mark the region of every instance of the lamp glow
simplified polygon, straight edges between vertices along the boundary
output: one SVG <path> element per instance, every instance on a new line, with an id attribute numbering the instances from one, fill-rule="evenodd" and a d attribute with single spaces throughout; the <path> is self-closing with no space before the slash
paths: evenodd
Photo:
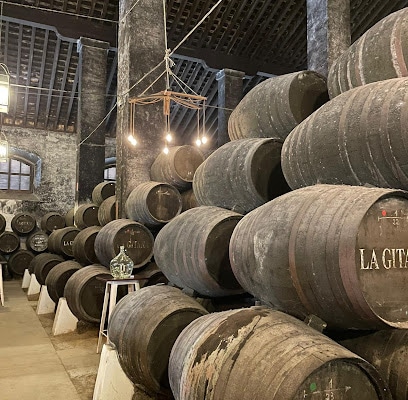
<path id="1" fill-rule="evenodd" d="M 137 141 L 133 135 L 129 135 L 128 137 L 128 141 L 134 146 L 138 145 L 137 144 Z"/>
<path id="2" fill-rule="evenodd" d="M 198 147 L 200 147 L 202 143 L 200 139 L 197 139 L 195 143 Z"/>
<path id="3" fill-rule="evenodd" d="M 167 133 L 167 134 L 165 138 L 167 142 L 171 142 L 172 141 L 172 137 L 171 133 Z"/>
<path id="4" fill-rule="evenodd" d="M 169 149 L 166 145 L 163 150 L 164 155 L 165 154 L 168 154 L 169 153 Z"/>
<path id="5" fill-rule="evenodd" d="M 201 139 L 201 142 L 204 144 L 206 144 L 208 141 L 207 137 L 205 136 L 204 135 Z"/>

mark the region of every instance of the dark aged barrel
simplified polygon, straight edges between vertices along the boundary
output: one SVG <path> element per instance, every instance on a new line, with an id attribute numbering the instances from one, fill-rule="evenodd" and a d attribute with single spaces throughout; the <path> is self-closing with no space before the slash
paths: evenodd
<path id="1" fill-rule="evenodd" d="M 396 190 L 330 185 L 316 185 L 292 192 L 271 201 L 245 216 L 236 227 L 231 238 L 230 249 L 231 266 L 237 279 L 245 290 L 264 302 L 303 319 L 307 315 L 314 314 L 326 321 L 329 327 L 348 329 L 378 329 L 389 327 L 408 328 L 408 322 L 408 218 L 408 193 Z"/>
<path id="2" fill-rule="evenodd" d="M 64 291 L 64 296 L 71 311 L 80 321 L 84 321 L 92 323 L 96 323 L 100 322 L 103 304 L 105 285 L 105 281 L 97 279 L 97 277 L 101 278 L 112 279 L 112 277 L 107 269 L 100 265 L 94 264 L 80 269 L 71 276 L 66 283 Z"/>
<path id="3" fill-rule="evenodd" d="M 406 94 L 408 90 L 408 78 L 402 78 L 366 85 L 349 91 L 337 97 L 322 107 L 292 131 L 282 147 L 282 169 L 288 183 L 293 189 L 318 183 L 359 185 L 370 185 L 381 187 L 408 189 L 408 140 L 408 115 L 406 111 Z"/>
<path id="4" fill-rule="evenodd" d="M 48 244 L 48 248 L 50 252 L 62 255 L 66 257 L 73 257 L 73 252 L 72 248 L 73 242 L 75 238 L 80 231 L 78 228 L 71 226 L 56 230 L 51 233 L 49 237 Z"/>
<path id="5" fill-rule="evenodd" d="M 28 269 L 31 262 L 34 257 L 34 254 L 30 251 L 21 249 L 12 254 L 8 260 L 8 266 L 11 271 L 12 271 L 13 275 L 22 276 L 23 276 L 25 269 Z"/>
<path id="6" fill-rule="evenodd" d="M 0 215 L 0 234 L 4 232 L 6 228 L 6 221 L 5 217 L 1 214 Z"/>
<path id="7" fill-rule="evenodd" d="M 65 223 L 67 227 L 70 226 L 74 226 L 74 221 L 75 207 L 73 207 L 66 212 L 65 217 Z"/>
<path id="8" fill-rule="evenodd" d="M 28 236 L 26 242 L 27 249 L 28 249 L 36 253 L 40 253 L 46 251 L 48 247 L 48 236 L 45 232 L 41 231 L 37 231 Z"/>
<path id="9" fill-rule="evenodd" d="M 18 213 L 12 218 L 11 223 L 11 227 L 13 231 L 14 232 L 18 235 L 23 236 L 23 235 L 27 235 L 32 232 L 36 229 L 36 220 L 34 216 L 28 213 Z"/>
<path id="10" fill-rule="evenodd" d="M 78 233 L 73 242 L 72 249 L 74 258 L 81 263 L 85 265 L 91 265 L 89 264 L 100 263 L 95 253 L 94 243 L 97 235 L 101 228 L 100 226 L 92 226 L 87 228 L 86 228 Z"/>
<path id="11" fill-rule="evenodd" d="M 408 76 L 408 71 L 407 67 L 408 59 L 407 53 L 408 25 L 408 7 L 387 16 L 372 27 L 356 41 L 338 59 L 334 61 L 330 69 L 328 79 L 328 84 L 330 96 L 334 97 L 350 89 L 373 82 Z"/>
<path id="12" fill-rule="evenodd" d="M 369 363 L 303 323 L 288 315 L 263 307 L 253 307 L 248 309 L 234 310 L 211 314 L 198 318 L 185 328 L 176 341 L 171 352 L 169 364 L 169 377 L 171 389 L 176 400 L 242 400 L 265 399 L 271 400 L 318 399 L 366 400 L 387 399 L 391 400 L 391 396 L 385 384 L 376 370 Z"/>
<path id="13" fill-rule="evenodd" d="M 193 146 L 188 145 L 178 146 L 170 147 L 168 154 L 161 152 L 152 165 L 151 168 L 150 174 L 153 181 L 169 183 L 180 190 L 190 189 L 194 174 L 199 165 L 206 159 L 199 149 Z"/>
<path id="14" fill-rule="evenodd" d="M 1 234 L 0 235 L 0 252 L 4 254 L 8 254 L 12 253 L 18 249 L 20 245 L 20 238 L 15 233 L 8 231 L 6 231 Z"/>
<path id="15" fill-rule="evenodd" d="M 244 292 L 232 274 L 228 253 L 228 248 L 231 235 L 242 215 L 234 212 L 216 207 L 208 207 L 204 206 L 191 209 L 181 214 L 162 228 L 156 238 L 154 246 L 155 261 L 159 267 L 170 281 L 180 287 L 186 287 L 194 290 L 202 295 L 214 297 L 230 295 Z"/>
<path id="16" fill-rule="evenodd" d="M 408 330 L 385 330 L 367 334 L 360 333 L 358 337 L 343 340 L 339 341 L 341 345 L 354 352 L 372 364 L 387 383 L 394 400 L 404 400 L 408 399 L 408 389 L 407 385 L 408 367 Z"/>
<path id="17" fill-rule="evenodd" d="M 199 204 L 210 206 L 216 206 L 233 210 L 243 214 L 290 190 L 286 182 L 281 169 L 281 155 L 282 141 L 275 139 L 243 139 L 226 143 L 210 155 L 198 168 L 194 176 L 193 190 Z"/>
<path id="18" fill-rule="evenodd" d="M 42 253 L 32 258 L 29 268 L 30 272 L 34 273 L 38 282 L 41 285 L 45 285 L 46 278 L 50 271 L 58 264 L 64 261 L 62 257 L 56 254 L 46 253 Z"/>
<path id="19" fill-rule="evenodd" d="M 328 100 L 326 80 L 323 76 L 313 71 L 301 71 L 268 79 L 253 88 L 241 101 L 231 114 L 228 123 L 228 132 L 231 140 L 250 138 L 263 138 L 268 137 L 285 139 L 293 128 L 316 110 Z"/>
<path id="20" fill-rule="evenodd" d="M 181 193 L 182 204 L 182 208 L 181 212 L 183 212 L 189 209 L 194 208 L 199 206 L 195 195 L 193 190 L 191 189 Z"/>
<path id="21" fill-rule="evenodd" d="M 163 273 L 158 267 L 155 262 L 151 262 L 148 264 L 139 273 L 134 275 L 136 280 L 138 276 L 145 278 L 141 280 L 140 285 L 141 287 L 145 287 L 154 285 L 163 284 L 168 284 L 168 280 Z"/>
<path id="22" fill-rule="evenodd" d="M 98 216 L 98 212 L 99 208 L 96 204 L 81 204 L 75 212 L 74 219 L 75 224 L 79 229 L 83 229 L 87 227 L 94 226 L 99 226 Z"/>
<path id="23" fill-rule="evenodd" d="M 126 214 L 129 219 L 141 222 L 150 227 L 158 227 L 170 221 L 180 213 L 182 205 L 181 196 L 178 190 L 172 185 L 164 183 L 150 181 L 139 184 L 130 194 L 126 201 L 125 206 Z"/>
<path id="24" fill-rule="evenodd" d="M 46 233 L 50 233 L 55 230 L 58 229 L 64 228 L 66 225 L 65 218 L 60 214 L 55 212 L 51 212 L 46 214 L 41 218 L 41 220 L 40 225 L 42 230 L 46 232 Z"/>
<path id="25" fill-rule="evenodd" d="M 103 201 L 100 205 L 98 211 L 98 220 L 100 225 L 103 226 L 116 219 L 116 196 L 111 196 Z"/>
<path id="26" fill-rule="evenodd" d="M 115 182 L 102 182 L 95 186 L 95 187 L 92 192 L 92 200 L 96 205 L 100 206 L 104 200 L 115 195 L 115 186 L 116 188 Z"/>
<path id="27" fill-rule="evenodd" d="M 125 246 L 126 254 L 134 261 L 134 268 L 140 268 L 149 262 L 153 254 L 153 249 L 154 239 L 152 234 L 145 226 L 138 222 L 127 219 L 118 219 L 109 223 L 102 228 L 97 235 L 95 242 L 95 253 L 102 265 L 109 267 L 110 261 L 119 253 L 119 249 L 121 245 Z"/>
<path id="28" fill-rule="evenodd" d="M 77 262 L 73 260 L 69 260 L 67 261 L 61 262 L 52 268 L 45 279 L 45 283 L 47 287 L 48 293 L 52 300 L 56 303 L 58 303 L 59 299 L 64 296 L 64 292 L 65 286 L 69 278 L 77 271 L 81 268 L 81 265 Z"/>
<path id="29" fill-rule="evenodd" d="M 204 308 L 193 299 L 174 287 L 164 286 L 151 286 L 129 294 L 118 303 L 113 312 L 109 324 L 109 338 L 116 346 L 119 356 L 120 363 L 124 371 L 133 383 L 141 385 L 156 393 L 169 393 L 168 370 L 168 362 L 171 349 L 177 337 L 186 326 L 197 318 L 208 313 Z"/>

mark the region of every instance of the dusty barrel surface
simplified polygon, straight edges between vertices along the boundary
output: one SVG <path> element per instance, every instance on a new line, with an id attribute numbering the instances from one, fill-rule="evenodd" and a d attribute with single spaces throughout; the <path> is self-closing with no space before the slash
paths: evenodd
<path id="1" fill-rule="evenodd" d="M 87 228 L 86 228 L 79 232 L 74 239 L 72 246 L 72 250 L 74 258 L 81 263 L 85 265 L 91 265 L 89 264 L 100 263 L 96 255 L 94 246 L 96 237 L 101 228 L 100 226 L 92 226 Z"/>
<path id="2" fill-rule="evenodd" d="M 50 271 L 58 264 L 64 261 L 62 257 L 56 254 L 48 253 L 41 253 L 33 258 L 30 263 L 29 267 L 29 271 L 35 274 L 37 280 L 41 285 L 45 285 L 46 278 Z"/>
<path id="3" fill-rule="evenodd" d="M 104 226 L 99 232 L 95 240 L 95 253 L 101 264 L 109 268 L 110 261 L 118 254 L 121 245 L 125 246 L 126 254 L 131 258 L 134 263 L 134 268 L 140 268 L 149 262 L 153 254 L 153 249 L 154 239 L 152 234 L 145 226 L 138 222 L 127 219 L 117 219 Z"/>
<path id="4" fill-rule="evenodd" d="M 156 238 L 154 246 L 155 261 L 168 279 L 178 286 L 193 289 L 202 295 L 215 297 L 235 294 L 244 292 L 232 273 L 228 251 L 230 238 L 234 229 L 243 215 L 234 212 L 216 207 L 203 207 L 192 208 L 181 214 L 162 228 Z"/>
<path id="5" fill-rule="evenodd" d="M 208 313 L 205 309 L 192 298 L 184 294 L 178 289 L 167 286 L 150 286 L 129 294 L 120 301 L 113 311 L 109 325 L 109 338 L 115 345 L 118 351 L 121 366 L 133 383 L 142 385 L 151 391 L 158 393 L 165 393 L 169 391 L 168 372 L 168 362 L 171 349 L 180 332 L 193 320 Z"/>
<path id="6" fill-rule="evenodd" d="M 391 14 L 386 17 L 373 26 L 351 45 L 349 49 L 341 55 L 338 59 L 334 61 L 330 69 L 328 79 L 328 84 L 330 96 L 334 97 L 350 89 L 373 82 L 408 76 L 408 71 L 407 67 L 408 61 L 407 51 L 408 29 L 408 7 Z"/>
<path id="7" fill-rule="evenodd" d="M 73 241 L 80 231 L 78 228 L 71 226 L 53 231 L 49 236 L 48 241 L 48 248 L 50 252 L 62 255 L 66 257 L 73 257 L 73 251 L 72 249 Z"/>
<path id="8" fill-rule="evenodd" d="M 20 246 L 20 240 L 19 236 L 14 233 L 15 232 L 6 231 L 1 234 L 0 235 L 0 252 L 4 254 L 10 254 L 17 250 Z"/>
<path id="9" fill-rule="evenodd" d="M 275 139 L 243 139 L 230 142 L 217 149 L 198 168 L 194 176 L 193 187 L 194 193 L 199 204 L 203 205 L 220 207 L 233 210 L 242 213 L 246 213 L 274 198 L 290 190 L 283 175 L 281 167 L 281 157 L 282 141 Z"/>
<path id="10" fill-rule="evenodd" d="M 48 247 L 48 234 L 43 231 L 38 231 L 31 234 L 27 237 L 26 243 L 27 249 L 28 249 L 36 253 L 40 253 L 46 251 Z"/>
<path id="11" fill-rule="evenodd" d="M 66 226 L 65 219 L 61 214 L 55 212 L 52 212 L 45 214 L 41 219 L 40 223 L 41 229 L 47 233 L 50 233 L 55 230 L 58 229 L 64 228 Z"/>
<path id="12" fill-rule="evenodd" d="M 4 232 L 6 228 L 6 220 L 4 216 L 2 215 L 4 214 L 0 214 L 0 234 Z"/>
<path id="13" fill-rule="evenodd" d="M 31 251 L 20 249 L 10 256 L 7 263 L 10 270 L 12 271 L 13 275 L 22 276 L 23 276 L 25 269 L 29 269 L 29 266 L 31 262 L 34 257 L 34 255 Z"/>
<path id="14" fill-rule="evenodd" d="M 91 226 L 99 226 L 98 213 L 99 207 L 95 204 L 82 204 L 76 209 L 74 216 L 74 221 L 76 226 L 80 229 L 84 229 Z"/>
<path id="15" fill-rule="evenodd" d="M 408 330 L 384 330 L 368 334 L 362 334 L 357 337 L 339 341 L 341 345 L 354 352 L 372 364 L 387 383 L 394 400 L 406 400 L 408 396 L 407 378 L 408 374 Z"/>
<path id="16" fill-rule="evenodd" d="M 391 399 L 389 391 L 376 370 L 367 362 L 318 332 L 292 317 L 280 312 L 260 307 L 214 313 L 196 319 L 180 334 L 172 349 L 169 364 L 169 378 L 172 391 L 176 400 L 245 400 L 260 399 L 281 400 L 304 399 L 337 399 L 360 400 Z"/>
<path id="17" fill-rule="evenodd" d="M 228 123 L 228 129 L 229 137 L 233 140 L 248 138 L 263 138 L 267 137 L 285 139 L 292 129 L 311 114 L 328 100 L 326 80 L 323 76 L 313 71 L 301 71 L 268 79 L 255 87 L 244 97 L 231 114 Z"/>
<path id="18" fill-rule="evenodd" d="M 103 226 L 116 219 L 116 196 L 111 196 L 104 200 L 100 205 L 98 211 L 98 220 L 100 225 Z"/>
<path id="19" fill-rule="evenodd" d="M 168 154 L 161 153 L 152 164 L 150 174 L 153 181 L 169 183 L 178 189 L 183 190 L 190 188 L 192 183 L 194 174 L 199 165 L 203 162 L 205 158 L 201 151 L 193 146 L 185 145 L 183 146 L 178 146 L 170 147 Z"/>
<path id="20" fill-rule="evenodd" d="M 387 327 L 408 328 L 408 247 L 408 201 L 406 192 L 386 189 L 328 185 L 316 185 L 311 187 L 300 189 L 280 197 L 258 208 L 243 218 L 235 229 L 231 238 L 230 249 L 231 266 L 237 279 L 244 289 L 266 303 L 273 305 L 281 310 L 302 318 L 310 314 L 315 314 L 328 323 L 329 327 L 348 329 L 379 329 Z"/>
<path id="21" fill-rule="evenodd" d="M 80 269 L 71 276 L 66 283 L 64 291 L 64 296 L 71 311 L 80 321 L 84 321 L 92 323 L 96 323 L 100 322 L 103 304 L 105 285 L 105 281 L 96 278 L 112 279 L 112 276 L 106 268 L 100 265 L 94 264 Z"/>
<path id="22" fill-rule="evenodd" d="M 65 219 L 65 223 L 67 227 L 70 226 L 74 226 L 74 221 L 75 207 L 74 207 L 70 209 L 66 212 L 64 219 Z"/>
<path id="23" fill-rule="evenodd" d="M 47 275 L 45 280 L 45 284 L 47 287 L 48 293 L 52 300 L 57 304 L 60 298 L 64 296 L 64 292 L 65 286 L 69 278 L 77 271 L 81 268 L 81 265 L 77 262 L 73 260 L 69 260 L 67 261 L 61 262 L 53 267 Z"/>
<path id="24" fill-rule="evenodd" d="M 27 235 L 34 231 L 36 228 L 36 220 L 34 216 L 28 213 L 18 213 L 12 218 L 11 223 L 11 227 L 14 233 L 21 236 Z"/>
<path id="25" fill-rule="evenodd" d="M 191 189 L 181 193 L 182 205 L 182 209 L 181 211 L 183 212 L 189 209 L 194 208 L 199 206 L 195 195 L 193 190 Z"/>
<path id="26" fill-rule="evenodd" d="M 95 186 L 95 187 L 92 192 L 92 200 L 96 205 L 100 206 L 101 203 L 108 198 L 115 195 L 115 191 L 116 185 L 114 182 L 102 182 Z"/>
<path id="27" fill-rule="evenodd" d="M 151 181 L 142 183 L 132 190 L 126 201 L 125 206 L 126 214 L 128 218 L 145 224 L 151 227 L 161 226 L 176 217 L 181 211 L 182 204 L 181 200 L 181 196 L 178 190 L 173 186 L 169 184 Z"/>
<path id="28" fill-rule="evenodd" d="M 408 117 L 406 110 L 406 94 L 408 90 L 408 77 L 370 84 L 354 89 L 337 97 L 322 107 L 292 131 L 282 147 L 282 170 L 290 187 L 294 189 L 319 183 L 358 185 L 368 185 L 401 189 L 408 189 L 408 155 L 407 151 Z"/>

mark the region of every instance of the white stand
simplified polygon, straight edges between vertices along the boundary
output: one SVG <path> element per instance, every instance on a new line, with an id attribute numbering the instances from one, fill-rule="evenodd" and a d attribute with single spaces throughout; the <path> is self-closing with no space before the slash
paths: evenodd
<path id="1" fill-rule="evenodd" d="M 38 315 L 49 314 L 54 312 L 55 308 L 55 303 L 50 297 L 48 293 L 47 287 L 46 285 L 42 285 L 38 303 L 37 305 L 36 314 Z"/>
<path id="2" fill-rule="evenodd" d="M 74 316 L 68 306 L 65 297 L 59 299 L 56 314 L 54 321 L 52 330 L 52 334 L 55 336 L 59 335 L 73 332 L 76 330 L 77 326 L 78 319 Z"/>
<path id="3" fill-rule="evenodd" d="M 105 344 L 102 349 L 100 361 L 97 375 L 93 397 L 93 400 L 132 400 L 134 393 L 134 386 L 123 371 L 119 363 L 117 352 L 113 346 Z"/>
<path id="4" fill-rule="evenodd" d="M 4 290 L 3 283 L 2 268 L 2 264 L 0 264 L 0 302 L 3 307 L 4 305 Z"/>
<path id="5" fill-rule="evenodd" d="M 30 282 L 27 294 L 28 300 L 38 300 L 39 298 L 40 291 L 41 287 L 36 278 L 35 274 L 33 273 L 31 276 Z"/>
<path id="6" fill-rule="evenodd" d="M 24 289 L 28 289 L 30 284 L 31 278 L 31 276 L 28 270 L 29 269 L 25 269 L 22 281 L 22 283 L 21 287 L 24 291 Z"/>

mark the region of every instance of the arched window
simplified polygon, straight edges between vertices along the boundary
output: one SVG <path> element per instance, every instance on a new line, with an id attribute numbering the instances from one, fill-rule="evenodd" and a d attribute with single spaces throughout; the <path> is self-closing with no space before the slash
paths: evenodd
<path id="1" fill-rule="evenodd" d="M 33 186 L 34 168 L 33 164 L 27 161 L 17 157 L 11 157 L 5 162 L 0 162 L 0 190 L 6 190 L 10 192 L 16 192 L 33 193 Z"/>

